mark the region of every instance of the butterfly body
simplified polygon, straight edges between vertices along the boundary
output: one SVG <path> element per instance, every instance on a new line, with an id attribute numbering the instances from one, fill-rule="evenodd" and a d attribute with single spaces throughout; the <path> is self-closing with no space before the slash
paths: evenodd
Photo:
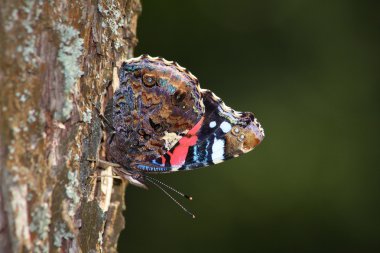
<path id="1" fill-rule="evenodd" d="M 120 86 L 115 92 L 107 107 L 106 116 L 114 128 L 114 134 L 107 136 L 107 160 L 121 165 L 125 170 L 138 171 L 142 174 L 149 173 L 165 173 L 183 170 L 189 170 L 216 164 L 228 159 L 238 156 L 251 150 L 263 140 L 264 132 L 260 124 L 251 112 L 238 112 L 226 106 L 221 99 L 208 90 L 201 89 L 197 78 L 176 63 L 144 55 L 127 61 L 122 65 L 119 72 Z"/>

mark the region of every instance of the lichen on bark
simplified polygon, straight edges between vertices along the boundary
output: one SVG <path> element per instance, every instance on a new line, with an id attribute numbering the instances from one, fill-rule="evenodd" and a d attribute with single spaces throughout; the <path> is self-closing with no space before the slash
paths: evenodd
<path id="1" fill-rule="evenodd" d="M 121 213 L 124 207 L 124 194 L 125 184 L 110 185 L 109 179 L 93 180 L 89 177 L 95 172 L 94 165 L 88 162 L 87 158 L 105 155 L 101 144 L 103 132 L 94 105 L 102 109 L 106 99 L 106 86 L 113 81 L 115 68 L 124 60 L 133 55 L 133 49 L 137 41 L 135 37 L 137 17 L 141 10 L 139 0 L 60 1 L 56 0 L 46 1 L 6 0 L 0 2 L 0 80 L 2 86 L 0 96 L 0 252 L 116 252 L 117 240 L 124 223 Z M 103 173 L 112 173 L 111 169 Z"/>

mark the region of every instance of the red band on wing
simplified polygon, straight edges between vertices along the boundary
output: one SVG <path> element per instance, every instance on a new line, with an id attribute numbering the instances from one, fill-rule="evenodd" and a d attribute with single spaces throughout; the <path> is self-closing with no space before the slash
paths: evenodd
<path id="1" fill-rule="evenodd" d="M 200 129 L 203 123 L 204 119 L 204 117 L 202 117 L 198 123 L 188 132 L 186 136 L 182 137 L 179 141 L 179 145 L 175 147 L 172 153 L 168 152 L 168 156 L 169 154 L 171 158 L 169 163 L 173 166 L 181 166 L 184 164 L 189 148 L 190 147 L 195 145 L 198 139 L 196 135 L 197 133 Z"/>
<path id="2" fill-rule="evenodd" d="M 166 160 L 165 156 L 163 154 L 161 157 L 162 162 L 162 166 L 165 166 Z"/>

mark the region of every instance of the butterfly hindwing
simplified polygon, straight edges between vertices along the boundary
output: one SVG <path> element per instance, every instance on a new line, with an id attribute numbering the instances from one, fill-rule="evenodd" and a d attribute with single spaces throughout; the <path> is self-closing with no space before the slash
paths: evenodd
<path id="1" fill-rule="evenodd" d="M 262 132 L 252 113 L 244 113 L 236 112 L 227 106 L 216 96 L 211 92 L 207 90 L 202 90 L 202 97 L 205 108 L 205 114 L 197 124 L 183 137 L 176 143 L 170 151 L 148 163 L 142 164 L 138 164 L 137 168 L 150 172 L 171 172 L 181 170 L 188 170 L 219 163 L 223 161 L 237 156 L 250 150 L 260 142 L 262 138 Z"/>

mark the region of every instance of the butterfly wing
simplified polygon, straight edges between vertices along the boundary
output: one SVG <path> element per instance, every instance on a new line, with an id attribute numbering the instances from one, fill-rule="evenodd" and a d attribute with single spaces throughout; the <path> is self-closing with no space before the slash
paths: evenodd
<path id="1" fill-rule="evenodd" d="M 149 172 L 172 172 L 180 170 L 188 170 L 219 163 L 225 160 L 238 156 L 251 150 L 261 142 L 264 137 L 264 132 L 260 125 L 252 113 L 237 112 L 225 105 L 221 99 L 208 90 L 202 90 L 201 95 L 205 108 L 205 113 L 198 123 L 165 154 L 147 163 L 143 163 L 135 164 L 136 168 Z"/>
<path id="2" fill-rule="evenodd" d="M 120 164 L 123 168 L 140 170 L 150 172 L 169 172 L 196 168 L 211 165 L 236 156 L 249 151 L 261 142 L 264 136 L 262 128 L 251 113 L 244 113 L 236 112 L 227 106 L 216 96 L 210 91 L 200 89 L 198 80 L 188 71 L 176 63 L 144 55 L 127 61 L 122 65 L 119 75 L 120 83 L 107 107 L 106 117 L 115 131 L 107 135 L 106 157 L 108 161 Z"/>
<path id="3" fill-rule="evenodd" d="M 154 58 L 147 55 L 131 59 L 122 64 L 119 75 L 120 83 L 109 103 L 108 110 L 106 115 L 108 120 L 112 125 L 115 131 L 107 135 L 107 160 L 121 165 L 125 168 L 131 168 L 133 163 L 142 163 L 151 161 L 158 156 L 166 153 L 204 116 L 204 107 L 201 97 L 201 92 L 198 80 L 189 72 L 175 63 L 159 58 Z"/>

